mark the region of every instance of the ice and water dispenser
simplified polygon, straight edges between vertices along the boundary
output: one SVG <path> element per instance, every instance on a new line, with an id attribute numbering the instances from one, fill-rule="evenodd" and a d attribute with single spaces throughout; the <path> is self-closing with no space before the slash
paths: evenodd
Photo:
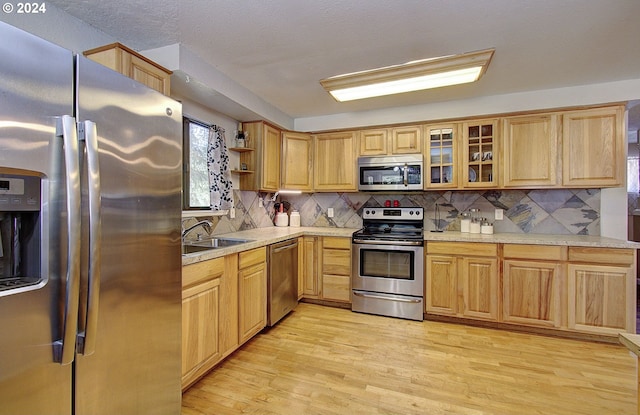
<path id="1" fill-rule="evenodd" d="M 41 178 L 37 175 L 8 174 L 0 172 L 0 295 L 5 294 L 9 291 L 37 284 L 42 281 L 41 268 L 41 241 L 42 237 L 41 222 Z"/>

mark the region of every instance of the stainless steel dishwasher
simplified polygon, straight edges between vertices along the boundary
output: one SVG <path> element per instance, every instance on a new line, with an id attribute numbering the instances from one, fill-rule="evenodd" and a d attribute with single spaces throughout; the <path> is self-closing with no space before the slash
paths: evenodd
<path id="1" fill-rule="evenodd" d="M 267 289 L 268 293 L 267 312 L 267 326 L 273 326 L 281 319 L 296 307 L 298 302 L 297 287 L 298 253 L 298 243 L 296 238 L 269 245 L 268 268 L 268 280 Z"/>

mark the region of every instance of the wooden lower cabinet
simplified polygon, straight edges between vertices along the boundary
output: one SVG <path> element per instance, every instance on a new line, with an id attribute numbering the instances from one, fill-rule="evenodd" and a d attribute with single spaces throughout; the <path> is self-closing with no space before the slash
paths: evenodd
<path id="1" fill-rule="evenodd" d="M 550 327 L 560 327 L 561 323 L 560 285 L 561 271 L 560 264 L 547 263 L 531 261 L 513 260 L 505 260 L 503 264 L 503 321 L 517 324 Z"/>
<path id="2" fill-rule="evenodd" d="M 321 242 L 320 263 L 321 269 L 320 273 L 321 277 L 321 299 L 326 300 L 351 303 L 351 238 L 337 237 L 322 237 Z"/>
<path id="3" fill-rule="evenodd" d="M 568 280 L 568 326 L 570 330 L 607 335 L 616 335 L 621 332 L 635 333 L 636 317 L 636 289 L 635 264 L 636 252 L 630 249 L 584 248 L 572 248 L 569 251 Z"/>
<path id="4" fill-rule="evenodd" d="M 462 267 L 461 271 L 463 300 L 461 313 L 463 317 L 496 321 L 498 320 L 498 305 L 499 301 L 498 280 L 498 272 L 497 257 L 491 258 L 462 258 Z"/>
<path id="5" fill-rule="evenodd" d="M 224 258 L 217 259 L 203 262 L 183 267 L 182 316 L 182 381 L 183 387 L 192 383 L 209 370 L 220 358 L 219 332 L 220 316 L 220 287 L 224 272 Z"/>
<path id="6" fill-rule="evenodd" d="M 567 258 L 567 247 L 560 246 L 522 245 L 504 245 L 503 252 L 504 259 L 502 280 L 503 296 L 503 321 L 516 324 L 557 328 L 561 326 L 563 321 L 562 304 L 562 297 L 564 281 L 564 262 Z"/>
<path id="7" fill-rule="evenodd" d="M 242 252 L 239 255 L 239 269 L 238 273 L 239 289 L 239 335 L 241 344 L 251 338 L 266 326 L 266 319 L 267 307 L 266 303 L 267 289 L 266 248 L 258 248 L 253 250 Z"/>
<path id="8" fill-rule="evenodd" d="M 238 318 L 239 320 L 239 298 L 238 291 L 239 287 L 238 274 L 238 254 L 232 254 L 224 257 L 225 261 L 225 274 L 221 281 L 220 290 L 220 314 L 219 331 L 220 357 L 221 360 L 230 354 L 240 346 Z"/>
<path id="9" fill-rule="evenodd" d="M 256 249 L 184 266 L 182 272 L 182 390 L 186 389 L 214 367 L 219 362 L 256 334 L 266 326 L 266 247 Z"/>
<path id="10" fill-rule="evenodd" d="M 302 266 L 302 274 L 299 278 L 302 284 L 302 295 L 307 298 L 315 299 L 319 298 L 318 263 L 318 245 L 319 247 L 318 237 L 304 236 L 301 250 L 303 259 Z"/>
<path id="11" fill-rule="evenodd" d="M 426 257 L 425 312 L 433 314 L 454 316 L 458 314 L 458 297 L 457 293 L 458 279 L 458 274 L 457 270 L 458 258 L 454 256 L 428 255 Z"/>
<path id="12" fill-rule="evenodd" d="M 499 293 L 498 284 L 499 280 L 497 250 L 497 244 L 482 243 L 428 242 L 426 246 L 426 258 L 425 313 L 452 316 L 483 320 L 497 321 L 499 316 Z"/>
<path id="13" fill-rule="evenodd" d="M 454 242 L 426 242 L 425 314 L 480 320 L 568 332 L 613 337 L 622 332 L 635 333 L 636 314 L 636 251 L 632 249 L 513 244 L 502 244 Z"/>

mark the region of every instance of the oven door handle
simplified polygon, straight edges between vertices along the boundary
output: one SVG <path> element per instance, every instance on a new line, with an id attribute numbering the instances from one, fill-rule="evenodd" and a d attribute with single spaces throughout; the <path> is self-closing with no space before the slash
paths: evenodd
<path id="1" fill-rule="evenodd" d="M 353 295 L 361 297 L 368 298 L 391 301 L 407 303 L 419 303 L 422 301 L 419 299 L 409 299 L 405 298 L 389 297 L 378 295 L 362 293 L 354 290 Z"/>
<path id="2" fill-rule="evenodd" d="M 402 241 L 380 240 L 372 240 L 358 239 L 354 239 L 351 241 L 355 244 L 360 244 L 381 245 L 385 245 L 408 246 L 421 246 L 424 244 L 423 241 Z"/>
<path id="3" fill-rule="evenodd" d="M 409 164 L 405 163 L 404 170 L 404 186 L 407 187 L 408 187 L 408 165 Z"/>

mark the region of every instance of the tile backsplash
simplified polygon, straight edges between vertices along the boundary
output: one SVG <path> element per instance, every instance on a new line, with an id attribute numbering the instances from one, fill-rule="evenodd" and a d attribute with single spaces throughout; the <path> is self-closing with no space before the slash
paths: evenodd
<path id="1" fill-rule="evenodd" d="M 403 193 L 320 193 L 293 195 L 279 195 L 275 202 L 271 200 L 273 194 L 234 190 L 236 212 L 235 218 L 231 219 L 227 216 L 214 217 L 214 235 L 248 229 L 273 226 L 274 204 L 282 202 L 289 205 L 289 210 L 299 210 L 301 218 L 301 226 L 338 227 L 358 228 L 362 226 L 361 211 L 366 206 L 384 206 L 385 200 L 398 200 L 403 207 L 422 206 L 425 210 L 425 231 L 438 229 L 451 231 L 460 230 L 460 214 L 471 208 L 480 209 L 481 215 L 494 223 L 495 232 L 549 234 L 600 235 L 600 189 L 555 189 L 551 190 L 497 190 L 475 191 L 438 191 Z M 505 219 L 498 221 L 493 220 L 495 209 L 503 209 Z M 327 208 L 333 208 L 334 216 L 330 218 L 327 214 Z"/>

